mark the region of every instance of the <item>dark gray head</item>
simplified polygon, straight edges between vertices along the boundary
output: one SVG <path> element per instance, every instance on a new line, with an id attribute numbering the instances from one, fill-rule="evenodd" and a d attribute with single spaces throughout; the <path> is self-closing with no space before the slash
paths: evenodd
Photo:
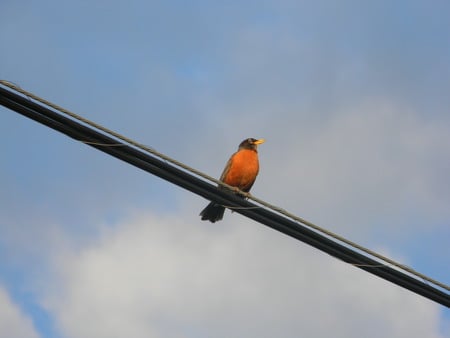
<path id="1" fill-rule="evenodd" d="M 263 139 L 248 138 L 241 142 L 239 146 L 239 150 L 244 149 L 249 149 L 256 150 L 258 145 L 263 143 L 266 141 Z"/>

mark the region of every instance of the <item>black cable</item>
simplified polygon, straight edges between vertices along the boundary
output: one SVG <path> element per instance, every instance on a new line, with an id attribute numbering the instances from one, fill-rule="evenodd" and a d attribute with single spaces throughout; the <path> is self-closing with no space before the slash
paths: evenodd
<path id="1" fill-rule="evenodd" d="M 69 118 L 27 98 L 0 87 L 0 104 L 14 111 L 86 144 L 133 165 L 210 200 L 234 208 L 234 211 L 242 214 L 254 220 L 310 245 L 337 258 L 429 299 L 450 308 L 450 295 L 409 275 L 378 262 L 356 251 L 342 245 L 306 227 L 278 214 L 260 207 L 226 190 L 220 189 L 197 177 L 159 159 L 96 130 L 79 122 Z"/>
<path id="2" fill-rule="evenodd" d="M 119 140 L 128 145 L 136 148 L 161 160 L 171 164 L 180 169 L 190 173 L 211 183 L 216 184 L 227 189 L 233 189 L 222 182 L 208 175 L 172 158 L 149 147 L 135 141 L 105 127 L 72 112 L 23 89 L 6 80 L 0 80 L 0 85 L 8 88 L 14 92 L 20 94 L 41 104 L 50 109 L 82 123 L 104 134 Z M 450 286 L 445 284 L 391 259 L 334 233 L 311 222 L 286 211 L 254 196 L 249 196 L 248 200 L 255 202 L 261 207 L 271 210 L 311 229 L 343 245 L 353 249 L 372 258 L 381 260 L 380 264 L 384 264 L 401 270 L 428 284 L 446 291 L 450 293 Z"/>

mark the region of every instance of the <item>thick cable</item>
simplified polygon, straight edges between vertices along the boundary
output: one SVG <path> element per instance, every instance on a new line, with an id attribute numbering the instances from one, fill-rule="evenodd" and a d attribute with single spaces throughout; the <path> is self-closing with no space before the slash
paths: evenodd
<path id="1" fill-rule="evenodd" d="M 108 142 L 104 142 L 103 140 L 99 140 L 97 139 L 93 140 L 89 138 L 78 138 L 79 139 L 77 140 L 82 140 L 89 145 L 93 146 L 103 151 L 108 152 L 114 156 L 120 158 L 120 157 L 113 154 L 112 153 L 117 150 L 111 151 L 106 151 L 105 146 L 106 144 L 106 148 L 110 148 L 111 149 L 115 148 L 118 149 L 123 148 L 127 148 L 128 150 L 132 149 L 127 145 L 122 143 L 118 143 L 114 139 L 110 138 L 107 139 Z M 364 262 L 355 262 L 349 261 L 346 259 L 344 259 L 338 255 L 332 254 L 336 257 L 342 259 L 347 262 L 356 266 L 364 269 L 367 270 L 376 267 L 381 270 L 379 262 L 371 260 L 371 262 L 370 263 Z M 253 210 L 256 206 L 252 204 L 248 205 L 249 204 L 242 205 L 242 203 L 238 203 L 237 205 L 235 204 L 231 204 L 230 207 L 232 208 L 236 208 L 237 210 L 236 211 L 243 214 L 248 216 L 254 219 L 257 219 L 254 217 L 252 217 L 248 215 L 248 214 L 253 212 L 254 210 Z M 406 270 L 409 274 L 410 273 L 416 276 L 443 288 L 448 290 L 449 288 L 445 284 L 435 281 L 427 276 L 422 275 L 411 269 L 410 268 L 411 271 Z M 26 111 L 26 108 L 19 106 L 14 106 L 14 102 L 10 100 L 7 105 L 5 102 L 1 102 L 4 103 L 2 104 L 16 111 L 19 109 L 25 109 Z M 225 205 L 228 205 L 226 201 L 225 202 L 223 201 L 217 200 L 217 196 L 213 196 L 213 198 L 211 198 L 210 194 L 205 194 L 200 192 L 194 191 L 195 192 L 205 197 L 205 198 L 212 199 Z M 31 96 L 27 94 L 32 94 L 22 90 L 21 89 L 20 93 L 29 97 L 33 98 L 34 101 L 35 99 Z M 35 110 L 39 110 L 40 106 L 31 102 L 30 100 L 29 105 L 34 105 Z M 54 125 L 51 124 L 55 124 L 53 120 L 50 124 L 52 125 L 47 124 L 42 121 L 37 121 L 43 123 L 55 129 L 56 129 Z M 395 266 L 399 267 L 405 271 L 405 267 L 404 266 L 400 264 L 395 262 Z M 285 229 L 280 229 L 276 227 L 272 226 L 273 227 L 280 231 L 285 232 L 283 233 L 289 234 L 287 230 Z M 294 216 L 296 218 L 300 219 L 302 223 L 306 223 L 307 226 L 309 224 L 307 223 L 313 224 Z M 56 108 L 54 108 L 58 106 L 52 104 L 51 107 L 56 110 L 60 110 Z M 262 204 L 266 203 L 264 201 L 256 200 L 258 203 Z M 40 100 L 37 100 L 37 101 L 46 105 L 46 101 L 41 99 L 41 100 L 45 102 L 40 102 Z M 48 113 L 57 114 L 47 109 L 46 109 Z M 86 122 L 88 120 L 83 121 L 79 119 L 77 119 L 89 125 L 91 124 Z M 68 135 L 76 139 L 73 135 L 73 133 L 71 134 L 65 133 Z M 140 145 L 138 143 L 134 142 L 132 142 L 134 146 Z M 256 213 L 258 211 L 260 212 L 265 209 L 261 209 L 259 210 L 255 210 Z M 383 268 L 390 269 L 392 269 L 386 266 L 383 266 Z M 242 202 L 242 198 L 239 198 L 238 201 Z M 305 242 L 309 242 L 304 239 L 304 238 L 300 240 L 302 240 Z M 137 165 L 136 164 L 126 160 L 128 162 L 132 164 Z M 2 83 L 1 84 L 5 85 L 4 81 L 0 81 Z M 77 125 L 77 128 L 80 128 L 81 125 Z M 91 125 L 92 128 L 92 126 L 98 129 L 95 125 Z M 371 273 L 378 274 L 378 273 L 372 271 Z M 15 89 L 8 85 L 11 89 L 15 90 Z M 41 115 L 39 119 L 44 119 Z M 116 133 L 112 133 L 114 134 L 112 135 L 116 137 Z M 191 189 L 187 188 L 189 190 L 193 191 L 192 186 Z M 212 179 L 217 183 L 218 183 L 217 180 Z M 125 138 L 125 142 L 129 143 Z M 299 237 L 293 236 L 299 239 L 301 239 Z M 67 119 L 64 121 L 68 123 Z M 214 189 L 219 191 L 221 190 L 219 189 Z M 107 131 L 106 127 L 101 129 L 106 129 Z M 146 149 L 142 149 L 146 151 L 148 150 Z M 229 196 L 229 192 L 225 192 L 228 194 Z M 280 211 L 278 210 L 274 210 L 278 212 Z M 167 159 L 162 158 L 166 161 Z M 254 196 L 252 199 L 255 200 Z M 176 165 L 178 164 L 174 163 L 172 163 Z M 60 124 L 57 127 L 59 126 L 61 128 Z M 27 117 L 29 117 L 34 118 L 30 116 Z M 68 115 L 72 117 L 74 116 Z M 145 147 L 149 149 L 151 148 Z M 340 244 L 334 243 L 338 245 Z M 247 201 L 244 202 L 248 203 Z M 291 218 L 293 217 L 288 216 Z M 268 225 L 267 223 L 264 224 Z M 316 245 L 311 244 L 314 246 Z M 55 116 L 52 117 L 55 118 Z M 91 132 L 93 132 L 92 129 Z M 140 148 L 142 147 L 137 147 Z M 384 278 L 387 279 L 389 278 Z"/>
<path id="2" fill-rule="evenodd" d="M 0 84 L 12 89 L 36 101 L 44 104 L 73 118 L 127 143 L 152 154 L 187 171 L 233 191 L 236 189 L 210 176 L 168 156 L 122 135 L 85 118 L 53 103 L 39 97 L 34 94 L 29 92 L 10 82 L 4 80 L 0 80 Z M 391 265 L 401 269 L 415 276 L 449 291 L 450 287 L 415 270 L 354 242 L 315 224 L 267 202 L 250 194 L 246 197 L 265 207 L 290 218 L 319 232 L 379 259 Z M 115 146 L 113 143 L 107 146 Z M 122 144 L 117 145 L 122 147 Z"/>

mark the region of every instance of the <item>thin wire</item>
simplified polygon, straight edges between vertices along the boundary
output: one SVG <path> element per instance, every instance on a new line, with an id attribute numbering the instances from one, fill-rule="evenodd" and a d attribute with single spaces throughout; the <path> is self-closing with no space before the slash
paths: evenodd
<path id="1" fill-rule="evenodd" d="M 237 188 L 228 185 L 214 178 L 165 155 L 153 149 L 106 128 L 53 103 L 39 97 L 29 92 L 10 82 L 4 80 L 0 80 L 0 84 L 16 91 L 27 97 L 46 105 L 75 119 L 84 123 L 116 138 L 128 144 L 152 154 L 189 172 L 210 181 L 231 191 L 236 192 Z M 247 198 L 269 209 L 285 216 L 293 220 L 319 232 L 379 259 L 389 264 L 407 272 L 423 280 L 450 291 L 450 286 L 444 284 L 393 260 L 334 233 L 316 225 L 281 208 L 268 203 L 249 194 L 242 192 Z M 113 144 L 98 144 L 80 140 L 87 144 L 94 144 L 104 146 L 127 146 L 121 143 Z M 370 265 L 367 267 L 380 267 L 385 265 Z"/>
<path id="2" fill-rule="evenodd" d="M 78 141 L 89 145 L 93 145 L 105 147 L 120 147 L 127 146 L 126 144 L 120 143 L 110 143 L 112 144 L 92 142 L 90 141 L 78 140 Z"/>
<path id="3" fill-rule="evenodd" d="M 262 207 L 261 206 L 245 207 L 239 207 L 233 206 L 221 205 L 224 207 L 231 210 L 249 210 L 258 209 L 262 209 Z"/>
<path id="4" fill-rule="evenodd" d="M 378 268 L 387 267 L 387 265 L 383 264 L 365 264 L 351 263 L 347 263 L 349 264 L 356 267 L 363 267 Z"/>

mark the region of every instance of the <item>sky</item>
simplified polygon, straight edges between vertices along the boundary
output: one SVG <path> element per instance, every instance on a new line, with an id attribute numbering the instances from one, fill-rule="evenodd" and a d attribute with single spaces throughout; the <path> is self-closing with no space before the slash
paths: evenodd
<path id="1" fill-rule="evenodd" d="M 450 174 L 450 3 L 442 0 L 420 1 L 211 1 L 15 1 L 0 1 L 0 77 L 44 98 L 217 178 L 242 139 L 250 137 L 267 139 L 259 149 L 261 169 L 251 194 L 448 284 L 450 280 Z M 213 224 L 200 221 L 198 214 L 208 201 L 30 120 L 1 106 L 0 176 L 0 337 L 18 338 L 152 337 L 157 338 L 226 337 L 347 337 L 442 338 L 450 336 L 450 311 L 442 306 L 338 260 L 315 249 L 235 213 L 227 211 L 223 221 Z"/>

